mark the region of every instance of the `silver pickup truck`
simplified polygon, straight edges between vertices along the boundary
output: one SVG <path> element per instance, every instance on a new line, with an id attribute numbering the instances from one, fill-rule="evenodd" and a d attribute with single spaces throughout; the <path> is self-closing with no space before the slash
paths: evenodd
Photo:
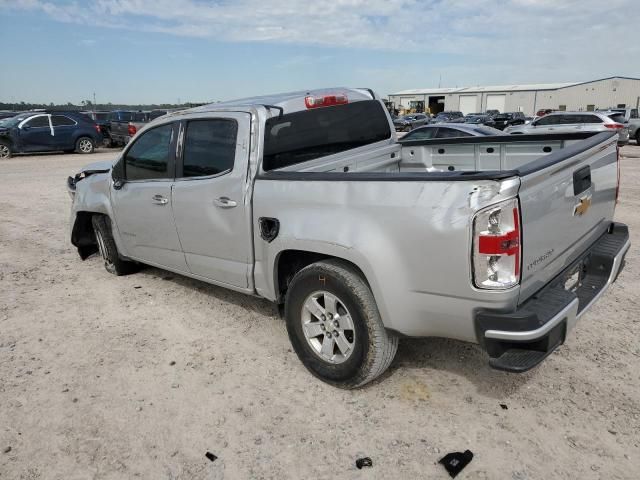
<path id="1" fill-rule="evenodd" d="M 394 359 L 400 337 L 440 336 L 478 343 L 487 351 L 491 367 L 518 373 L 534 367 L 562 343 L 577 320 L 617 277 L 630 244 L 627 226 L 612 221 L 618 194 L 619 167 L 616 132 L 455 138 L 398 142 L 391 120 L 381 100 L 370 90 L 341 88 L 290 93 L 214 104 L 162 117 L 140 130 L 113 164 L 90 165 L 67 181 L 73 201 L 71 212 L 71 241 L 83 259 L 99 250 L 108 272 L 118 275 L 133 272 L 139 264 L 147 264 L 276 302 L 282 306 L 290 339 L 301 361 L 315 376 L 344 389 L 360 386 L 381 375 Z"/>

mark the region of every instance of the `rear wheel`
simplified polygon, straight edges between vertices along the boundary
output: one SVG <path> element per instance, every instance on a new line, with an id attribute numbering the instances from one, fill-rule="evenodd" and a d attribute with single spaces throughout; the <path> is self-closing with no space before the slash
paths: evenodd
<path id="1" fill-rule="evenodd" d="M 296 353 L 307 369 L 315 376 L 328 383 L 341 388 L 357 388 L 373 380 L 383 373 L 391 363 L 397 350 L 398 338 L 386 332 L 381 319 L 371 290 L 360 274 L 345 262 L 338 260 L 327 260 L 310 265 L 299 271 L 293 279 L 287 292 L 285 307 L 285 315 L 289 337 Z"/>
<path id="2" fill-rule="evenodd" d="M 11 148 L 8 144 L 1 142 L 0 143 L 0 160 L 7 159 L 11 157 L 12 156 L 12 152 Z"/>
<path id="3" fill-rule="evenodd" d="M 640 145 L 640 129 L 638 129 L 638 131 L 636 133 L 636 142 L 639 147 Z"/>
<path id="4" fill-rule="evenodd" d="M 138 264 L 121 259 L 118 252 L 117 247 L 112 235 L 111 224 L 110 219 L 104 215 L 94 215 L 92 218 L 92 223 L 96 240 L 100 254 L 104 262 L 105 269 L 110 273 L 120 276 L 133 273 L 139 269 Z"/>
<path id="5" fill-rule="evenodd" d="M 76 142 L 76 149 L 75 147 L 76 152 L 83 154 L 88 154 L 93 153 L 95 147 L 92 139 L 88 137 L 80 137 Z"/>

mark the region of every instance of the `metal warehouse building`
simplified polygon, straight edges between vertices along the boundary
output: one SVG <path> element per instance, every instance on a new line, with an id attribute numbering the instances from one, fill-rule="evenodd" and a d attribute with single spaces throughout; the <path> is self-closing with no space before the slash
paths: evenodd
<path id="1" fill-rule="evenodd" d="M 638 107 L 640 103 L 640 79 L 625 77 L 610 77 L 605 79 L 593 80 L 588 82 L 475 87 L 422 89 L 406 90 L 389 95 L 389 100 L 395 109 L 422 112 L 427 110 L 433 114 L 443 111 L 461 111 L 466 114 L 494 109 L 503 112 L 521 111 L 528 115 L 534 115 L 539 109 L 549 109 L 573 111 L 587 111 L 612 107 Z"/>

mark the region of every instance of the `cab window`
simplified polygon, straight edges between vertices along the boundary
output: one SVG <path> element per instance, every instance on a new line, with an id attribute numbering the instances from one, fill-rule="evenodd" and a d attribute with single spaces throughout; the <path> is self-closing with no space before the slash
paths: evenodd
<path id="1" fill-rule="evenodd" d="M 167 124 L 155 128 L 146 132 L 139 137 L 128 150 L 124 157 L 125 174 L 125 178 L 130 181 L 173 178 L 173 173 L 170 171 L 169 166 L 171 159 L 171 147 L 173 127 L 172 124 Z"/>
<path id="2" fill-rule="evenodd" d="M 232 170 L 234 164 L 238 126 L 236 121 L 227 119 L 209 119 L 205 120 L 197 120 L 188 122 L 184 141 L 182 177 L 191 177 L 215 175 Z"/>

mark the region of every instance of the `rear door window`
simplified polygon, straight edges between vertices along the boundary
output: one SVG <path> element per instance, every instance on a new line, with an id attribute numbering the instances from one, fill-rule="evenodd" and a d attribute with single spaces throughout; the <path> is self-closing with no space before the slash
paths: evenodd
<path id="1" fill-rule="evenodd" d="M 161 179 L 173 178 L 173 174 L 170 170 L 172 133 L 173 129 L 172 124 L 167 124 L 147 131 L 138 138 L 128 150 L 125 156 L 125 178 L 130 181 Z"/>
<path id="2" fill-rule="evenodd" d="M 60 115 L 53 115 L 51 118 L 53 126 L 71 126 L 76 124 L 76 122 L 70 118 L 66 116 Z"/>
<path id="3" fill-rule="evenodd" d="M 264 146 L 263 169 L 268 170 L 278 169 L 389 139 L 391 132 L 386 112 L 382 104 L 374 99 L 342 105 L 306 110 L 278 116 L 277 112 L 266 121 Z"/>
<path id="4" fill-rule="evenodd" d="M 576 123 L 595 124 L 599 123 L 603 123 L 602 119 L 596 115 L 592 115 L 588 114 L 590 115 L 579 115 L 579 122 L 574 122 Z"/>
<path id="5" fill-rule="evenodd" d="M 194 177 L 215 175 L 232 170 L 234 164 L 238 126 L 236 120 L 224 119 L 209 119 L 205 120 L 188 121 L 183 150 L 183 158 L 182 177 Z"/>

